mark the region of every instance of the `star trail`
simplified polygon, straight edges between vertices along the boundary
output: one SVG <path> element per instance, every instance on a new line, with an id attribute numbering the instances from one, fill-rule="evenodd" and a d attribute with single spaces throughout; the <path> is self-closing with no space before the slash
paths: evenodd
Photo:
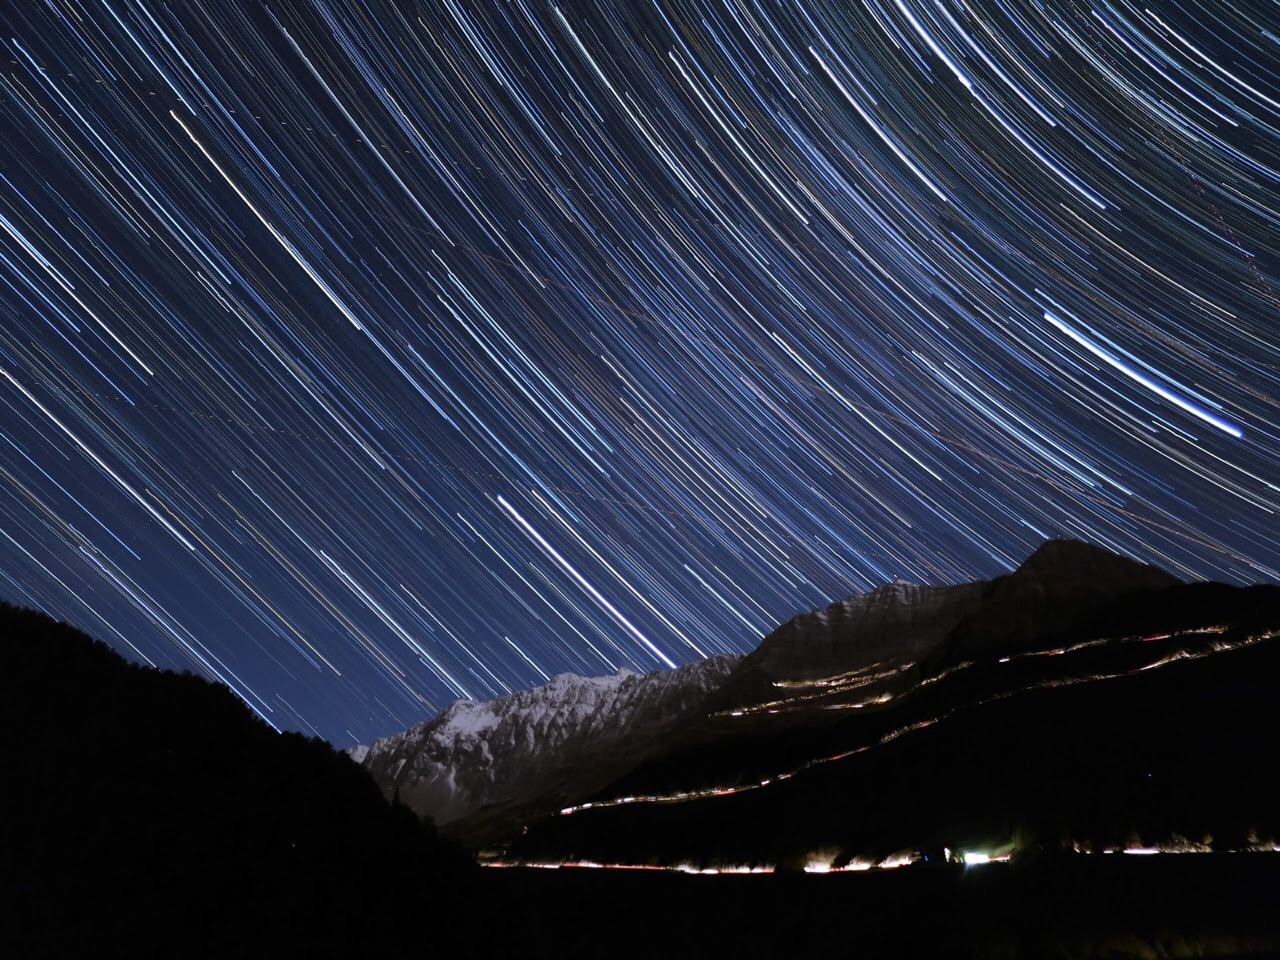
<path id="1" fill-rule="evenodd" d="M 268 722 L 347 745 L 407 727 L 459 697 L 486 699 L 559 674 L 648 670 L 747 649 L 788 616 L 889 581 L 956 582 L 1006 573 L 1048 536 L 1075 536 L 1197 579 L 1280 581 L 1280 22 L 1270 4 L 931 0 L 775 3 L 303 2 L 179 4 L 50 0 L 4 5 L 0 41 L 0 596 L 76 624 L 138 660 L 222 680 Z"/>

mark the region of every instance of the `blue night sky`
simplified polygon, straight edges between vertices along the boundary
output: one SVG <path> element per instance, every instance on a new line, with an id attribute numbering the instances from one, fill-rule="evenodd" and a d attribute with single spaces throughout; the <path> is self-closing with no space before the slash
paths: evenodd
<path id="1" fill-rule="evenodd" d="M 3 4 L 0 64 L 0 596 L 71 622 L 134 658 L 223 680 L 271 723 L 348 745 L 405 728 L 459 697 L 486 699 L 558 674 L 652 669 L 750 648 L 788 616 L 894 579 L 943 584 L 1006 573 L 1048 536 L 1075 536 L 1195 579 L 1280 581 L 1280 38 L 1269 4 L 882 0 L 785 3 L 297 2 L 46 2 Z"/>

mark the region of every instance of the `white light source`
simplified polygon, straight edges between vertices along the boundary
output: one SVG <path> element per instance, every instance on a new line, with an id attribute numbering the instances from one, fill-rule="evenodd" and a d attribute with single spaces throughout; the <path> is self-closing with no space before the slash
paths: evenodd
<path id="1" fill-rule="evenodd" d="M 991 860 L 988 854 L 976 852 L 965 852 L 963 855 L 963 860 L 966 865 L 983 864 L 987 863 Z"/>

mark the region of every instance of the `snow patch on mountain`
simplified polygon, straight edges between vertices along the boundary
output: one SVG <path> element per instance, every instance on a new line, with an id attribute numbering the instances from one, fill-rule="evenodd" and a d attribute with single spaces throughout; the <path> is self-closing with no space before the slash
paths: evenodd
<path id="1" fill-rule="evenodd" d="M 555 676 L 548 684 L 485 702 L 458 700 L 433 719 L 364 747 L 356 747 L 348 753 L 371 772 L 387 796 L 396 796 L 421 815 L 429 815 L 439 826 L 465 818 L 486 806 L 535 794 L 554 781 L 558 789 L 586 789 L 611 769 L 611 756 L 627 745 L 654 739 L 669 722 L 701 703 L 728 675 L 740 658 L 719 655 L 678 669 L 639 674 L 626 670 L 607 676 L 586 678 L 566 673 Z"/>

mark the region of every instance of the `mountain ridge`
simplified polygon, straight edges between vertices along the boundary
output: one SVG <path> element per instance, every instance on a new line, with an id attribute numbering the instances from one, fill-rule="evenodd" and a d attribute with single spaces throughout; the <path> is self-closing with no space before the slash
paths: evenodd
<path id="1" fill-rule="evenodd" d="M 1162 591 L 1180 582 L 1164 571 L 1073 539 L 1047 540 L 1012 572 L 989 580 L 942 586 L 912 584 L 899 580 L 788 619 L 745 656 L 721 656 L 670 671 L 587 678 L 562 673 L 547 684 L 482 703 L 458 700 L 435 717 L 399 733 L 348 752 L 373 775 L 387 797 L 396 797 L 420 814 L 432 817 L 445 833 L 475 841 L 577 802 L 658 755 L 702 742 L 715 744 L 723 734 L 714 717 L 808 710 L 806 723 L 826 724 L 836 715 L 817 710 L 886 702 L 974 658 L 1014 652 L 1031 637 L 1044 646 L 1073 631 L 1118 598 Z"/>

